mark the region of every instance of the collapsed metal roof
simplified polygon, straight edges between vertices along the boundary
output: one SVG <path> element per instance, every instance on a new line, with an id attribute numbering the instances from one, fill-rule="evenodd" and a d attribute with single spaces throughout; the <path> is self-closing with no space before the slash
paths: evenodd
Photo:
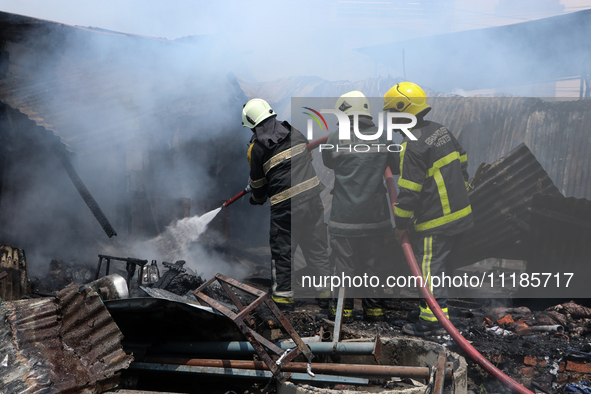
<path id="1" fill-rule="evenodd" d="M 221 51 L 210 53 L 212 45 L 203 47 L 172 41 L 143 37 L 97 29 L 79 27 L 0 12 L 0 38 L 3 44 L 0 72 L 0 100 L 25 114 L 39 125 L 57 134 L 70 149 L 79 153 L 86 153 L 122 143 L 140 136 L 150 139 L 170 140 L 176 132 L 178 139 L 188 138 L 187 134 L 206 133 L 207 123 L 223 110 L 227 110 L 231 116 L 217 117 L 218 128 L 225 127 L 224 121 L 228 118 L 231 126 L 239 125 L 239 109 L 245 101 L 244 95 L 232 76 L 228 77 L 223 65 L 226 54 Z"/>
<path id="2" fill-rule="evenodd" d="M 562 78 L 581 75 L 585 65 L 589 65 L 591 54 L 591 10 L 585 10 L 569 14 L 504 26 L 465 31 L 359 48 L 358 51 L 387 66 L 400 71 L 401 76 L 405 70 L 407 79 L 439 90 L 448 91 L 458 88 L 469 90 L 505 87 L 545 81 L 552 81 Z"/>
<path id="3" fill-rule="evenodd" d="M 531 206 L 533 197 L 537 194 L 561 195 L 527 146 L 522 143 L 506 156 L 501 158 L 491 165 L 482 168 L 473 181 L 474 189 L 469 193 L 474 219 L 474 227 L 461 235 L 460 244 L 456 249 L 454 256 L 451 260 L 456 268 L 491 257 L 523 260 L 527 259 L 531 246 L 529 232 L 530 232 Z"/>
<path id="4" fill-rule="evenodd" d="M 123 336 L 96 292 L 91 287 L 74 285 L 59 292 L 57 298 L 45 298 L 1 303 L 0 308 L 3 318 L 0 322 L 0 334 L 3 338 L 1 352 L 4 356 L 0 387 L 10 393 L 39 393 L 58 392 L 95 393 L 117 386 L 116 372 L 129 366 L 133 358 L 124 353 L 120 342 Z"/>

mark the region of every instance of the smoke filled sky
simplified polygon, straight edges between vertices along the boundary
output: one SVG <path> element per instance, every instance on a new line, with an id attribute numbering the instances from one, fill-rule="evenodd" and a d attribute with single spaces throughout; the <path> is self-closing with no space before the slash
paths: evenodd
<path id="1" fill-rule="evenodd" d="M 591 8 L 591 0 L 430 0 L 363 1 L 359 0 L 301 1 L 276 1 L 266 0 L 245 2 L 237 0 L 206 1 L 186 0 L 87 0 L 0 0 L 0 10 L 73 25 L 98 27 L 110 30 L 173 40 L 182 37 L 196 35 L 214 35 L 243 67 L 235 72 L 243 78 L 265 81 L 297 75 L 318 76 L 328 80 L 356 80 L 398 73 L 395 69 L 376 63 L 354 49 L 432 35 L 523 22 Z"/>

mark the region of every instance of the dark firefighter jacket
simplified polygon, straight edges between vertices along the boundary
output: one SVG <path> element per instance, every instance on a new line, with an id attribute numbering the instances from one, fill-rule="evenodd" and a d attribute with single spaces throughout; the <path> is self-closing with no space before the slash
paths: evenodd
<path id="1" fill-rule="evenodd" d="M 434 122 L 419 120 L 418 125 L 411 130 L 417 141 L 412 141 L 406 136 L 402 144 L 404 149 L 400 154 L 399 179 L 398 184 L 399 190 L 398 201 L 395 207 L 395 226 L 400 229 L 407 229 L 412 216 L 414 219 L 414 230 L 423 235 L 441 234 L 451 236 L 473 227 L 473 220 L 467 190 L 468 175 L 466 153 L 452 134 L 443 126 Z"/>
<path id="2" fill-rule="evenodd" d="M 312 155 L 306 148 L 308 141 L 297 129 L 291 127 L 290 123 L 277 121 L 275 117 L 271 117 L 260 123 L 255 129 L 255 133 L 248 154 L 250 166 L 250 183 L 252 188 L 251 203 L 258 204 L 263 204 L 269 196 L 272 211 L 276 209 L 289 208 L 290 204 L 299 204 L 320 193 L 324 187 L 317 177 L 311 162 Z"/>
<path id="3" fill-rule="evenodd" d="M 397 166 L 397 154 L 389 153 L 386 146 L 389 142 L 384 131 L 381 138 L 368 141 L 359 139 L 351 129 L 349 140 L 338 140 L 338 132 L 332 133 L 322 151 L 323 164 L 327 167 L 334 170 L 335 177 L 329 225 L 329 232 L 332 236 L 351 237 L 367 236 L 384 233 L 393 228 L 390 217 L 390 211 L 383 179 L 384 171 L 388 165 Z M 375 135 L 377 130 L 368 117 L 364 123 L 360 118 L 359 126 L 360 132 L 367 135 Z M 324 149 L 331 144 L 333 148 Z"/>

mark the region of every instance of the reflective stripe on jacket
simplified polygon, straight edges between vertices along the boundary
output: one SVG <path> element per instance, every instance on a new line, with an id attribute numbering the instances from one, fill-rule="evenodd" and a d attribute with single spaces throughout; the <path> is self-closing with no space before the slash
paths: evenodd
<path id="1" fill-rule="evenodd" d="M 428 121 L 422 121 L 411 131 L 418 140 L 414 142 L 405 137 L 403 144 L 404 149 L 400 154 L 400 175 L 398 183 L 399 190 L 398 201 L 395 207 L 396 226 L 400 229 L 409 228 L 411 217 L 414 217 L 414 229 L 422 234 L 436 234 L 455 235 L 473 226 L 473 220 L 466 185 L 468 178 L 466 153 L 452 134 L 443 126 L 437 123 Z"/>
<path id="2" fill-rule="evenodd" d="M 251 170 L 250 175 L 250 182 L 252 189 L 251 199 L 256 203 L 263 204 L 269 197 L 272 209 L 289 203 L 298 204 L 320 193 L 324 187 L 317 177 L 311 162 L 311 153 L 305 148 L 308 141 L 301 133 L 287 122 L 279 122 L 274 117 L 265 121 L 266 132 L 264 141 L 257 139 L 256 128 L 254 141 L 249 149 Z M 271 141 L 275 134 L 284 135 L 282 139 L 276 137 L 276 141 Z"/>

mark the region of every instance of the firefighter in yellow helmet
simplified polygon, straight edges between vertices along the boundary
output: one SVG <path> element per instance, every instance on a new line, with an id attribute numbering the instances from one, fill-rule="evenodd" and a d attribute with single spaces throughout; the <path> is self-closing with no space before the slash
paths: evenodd
<path id="1" fill-rule="evenodd" d="M 403 236 L 412 230 L 411 240 L 416 259 L 422 270 L 423 277 L 429 280 L 444 273 L 446 262 L 459 235 L 473 226 L 473 219 L 467 189 L 468 176 L 466 152 L 448 129 L 440 124 L 423 119 L 431 108 L 424 92 L 418 85 L 408 82 L 401 82 L 390 89 L 384 96 L 384 111 L 405 112 L 417 116 L 417 125 L 410 131 L 418 139 L 414 141 L 407 137 L 403 140 L 398 171 L 400 176 L 398 182 L 399 191 L 397 203 L 395 207 L 395 236 L 400 243 Z M 418 323 L 405 324 L 403 331 L 411 335 L 424 336 L 444 333 L 442 327 L 427 304 L 421 299 Z M 448 316 L 447 301 L 447 289 L 443 287 L 433 288 L 433 294 L 444 313 Z"/>
<path id="2" fill-rule="evenodd" d="M 292 263 L 296 247 L 300 247 L 308 265 L 316 275 L 330 275 L 327 248 L 327 234 L 324 219 L 324 208 L 319 195 L 324 187 L 317 177 L 311 162 L 312 155 L 306 148 L 308 141 L 300 132 L 285 121 L 281 122 L 276 119 L 277 115 L 265 100 L 254 98 L 244 105 L 242 113 L 242 124 L 252 130 L 253 135 L 247 155 L 250 166 L 251 205 L 262 205 L 269 197 L 271 214 L 270 235 L 270 244 L 272 259 L 272 298 L 282 311 L 291 311 L 295 307 L 291 283 Z M 319 288 L 319 305 L 328 308 L 328 299 L 320 299 L 329 295 L 326 288 Z"/>

